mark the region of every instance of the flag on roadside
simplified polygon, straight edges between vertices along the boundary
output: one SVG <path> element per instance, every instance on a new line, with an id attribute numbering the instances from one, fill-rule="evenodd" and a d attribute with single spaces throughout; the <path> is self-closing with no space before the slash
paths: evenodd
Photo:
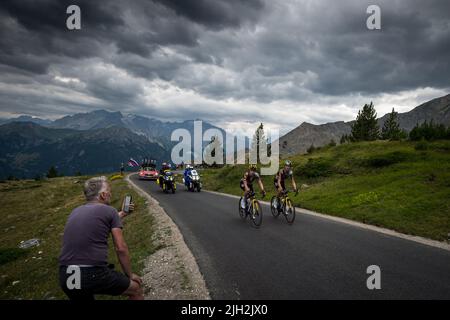
<path id="1" fill-rule="evenodd" d="M 128 160 L 128 166 L 133 167 L 139 167 L 139 163 L 135 160 L 133 158 L 130 158 L 129 162 Z"/>

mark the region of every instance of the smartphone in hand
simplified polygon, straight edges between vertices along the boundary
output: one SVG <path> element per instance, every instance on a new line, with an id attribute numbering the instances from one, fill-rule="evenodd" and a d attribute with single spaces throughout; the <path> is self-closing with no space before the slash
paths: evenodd
<path id="1" fill-rule="evenodd" d="M 124 200 L 123 207 L 123 211 L 128 214 L 131 213 L 130 210 L 130 206 L 132 202 L 132 197 L 131 195 L 127 195 Z"/>

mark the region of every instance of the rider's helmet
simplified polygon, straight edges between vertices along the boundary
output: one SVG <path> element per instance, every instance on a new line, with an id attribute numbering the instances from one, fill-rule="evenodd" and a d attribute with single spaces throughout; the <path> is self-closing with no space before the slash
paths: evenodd
<path id="1" fill-rule="evenodd" d="M 249 170 L 252 171 L 257 171 L 257 167 L 256 164 L 250 164 L 249 166 Z"/>
<path id="2" fill-rule="evenodd" d="M 162 163 L 161 167 L 163 171 L 165 171 L 169 169 L 170 169 L 170 165 L 168 163 L 164 162 L 165 163 Z"/>
<path id="3" fill-rule="evenodd" d="M 292 167 L 292 162 L 290 160 L 286 160 L 285 162 L 285 166 L 288 167 Z"/>

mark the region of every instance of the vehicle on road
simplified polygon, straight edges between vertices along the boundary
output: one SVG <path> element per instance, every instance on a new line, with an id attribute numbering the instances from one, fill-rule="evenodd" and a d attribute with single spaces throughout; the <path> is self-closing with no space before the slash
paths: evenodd
<path id="1" fill-rule="evenodd" d="M 295 219 L 296 214 L 295 212 L 295 208 L 291 200 L 288 195 L 289 191 L 285 190 L 280 197 L 276 196 L 273 196 L 271 200 L 271 211 L 274 218 L 278 218 L 279 214 L 283 214 L 288 224 L 292 225 Z"/>
<path id="2" fill-rule="evenodd" d="M 242 219 L 245 220 L 249 217 L 254 227 L 259 228 L 262 223 L 263 214 L 261 206 L 259 202 L 256 198 L 255 192 L 251 192 L 247 198 L 246 202 L 244 196 L 241 197 L 239 201 L 239 214 Z"/>
<path id="3" fill-rule="evenodd" d="M 187 190 L 194 192 L 195 192 L 196 189 L 199 193 L 201 191 L 202 187 L 201 179 L 199 174 L 198 173 L 195 169 L 185 170 L 185 176 L 184 174 L 183 182 Z"/>
<path id="4" fill-rule="evenodd" d="M 152 165 L 142 166 L 139 172 L 139 179 L 142 180 L 157 180 L 159 175 L 159 174 L 154 165 Z"/>
<path id="5" fill-rule="evenodd" d="M 160 175 L 157 182 L 161 187 L 163 191 L 163 192 L 167 193 L 171 192 L 174 194 L 176 191 L 176 187 L 175 176 L 172 171 L 166 170 L 163 175 Z"/>

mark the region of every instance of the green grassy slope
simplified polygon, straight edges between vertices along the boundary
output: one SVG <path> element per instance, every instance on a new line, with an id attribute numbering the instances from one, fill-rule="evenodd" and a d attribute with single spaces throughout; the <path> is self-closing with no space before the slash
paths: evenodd
<path id="1" fill-rule="evenodd" d="M 426 143 L 377 141 L 341 145 L 334 147 L 327 147 L 308 155 L 300 155 L 289 158 L 294 162 L 295 177 L 298 185 L 308 184 L 293 201 L 297 206 L 328 214 L 388 228 L 404 233 L 422 236 L 438 240 L 447 240 L 450 229 L 450 141 L 441 141 Z M 247 166 L 237 165 L 214 170 L 204 170 L 203 179 L 205 189 L 240 195 L 239 180 Z M 274 194 L 273 177 L 264 177 L 264 184 L 269 192 L 268 200 Z"/>
<path id="2" fill-rule="evenodd" d="M 84 202 L 82 191 L 82 183 L 88 177 L 67 177 L 51 179 L 47 181 L 13 181 L 0 184 L 0 206 L 1 210 L 0 231 L 0 299 L 47 299 L 53 297 L 57 299 L 62 299 L 66 297 L 58 285 L 58 258 L 61 247 L 61 241 L 65 223 L 72 209 Z M 143 198 L 130 189 L 122 179 L 112 181 L 113 206 L 119 208 L 125 194 L 131 194 L 136 204 L 136 212 L 124 219 L 124 235 L 130 250 L 133 269 L 136 273 L 143 269 L 143 259 L 157 250 L 151 239 L 154 231 L 154 219 L 149 215 Z M 32 238 L 38 238 L 42 241 L 40 246 L 27 249 L 18 249 L 19 242 Z M 110 261 L 116 265 L 116 269 L 120 270 L 120 266 L 113 251 L 112 241 L 110 239 Z"/>

